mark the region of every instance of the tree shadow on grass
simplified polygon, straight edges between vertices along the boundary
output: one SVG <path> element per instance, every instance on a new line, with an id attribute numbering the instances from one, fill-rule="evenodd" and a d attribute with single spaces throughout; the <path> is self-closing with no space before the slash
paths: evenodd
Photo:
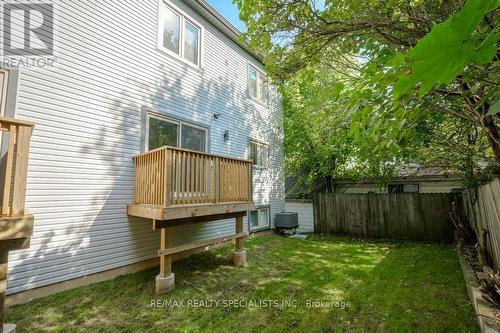
<path id="1" fill-rule="evenodd" d="M 465 332 L 476 330 L 459 265 L 453 247 L 436 244 L 405 242 L 375 242 L 326 237 L 314 237 L 310 240 L 285 239 L 277 236 L 266 236 L 247 242 L 248 267 L 242 268 L 232 267 L 230 259 L 231 246 L 195 255 L 174 263 L 177 286 L 167 295 L 155 296 L 153 279 L 158 270 L 152 269 L 57 295 L 9 310 L 9 319 L 18 321 L 21 333 L 42 324 L 43 328 L 58 327 L 67 331 L 135 331 L 162 332 L 166 331 L 245 332 Z M 151 306 L 151 300 L 201 300 L 296 300 L 298 307 L 239 307 L 235 306 L 206 308 L 176 307 L 155 308 Z M 307 301 L 350 302 L 350 307 L 305 307 Z"/>

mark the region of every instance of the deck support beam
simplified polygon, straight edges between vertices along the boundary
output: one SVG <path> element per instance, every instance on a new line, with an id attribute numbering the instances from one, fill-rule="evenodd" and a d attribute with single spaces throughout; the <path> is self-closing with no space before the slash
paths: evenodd
<path id="1" fill-rule="evenodd" d="M 235 250 L 233 253 L 233 262 L 235 266 L 240 267 L 244 267 L 246 264 L 246 252 L 244 248 L 243 241 L 244 243 L 244 238 L 236 238 L 235 243 Z M 243 216 L 238 216 L 235 220 L 236 234 L 242 233 L 243 231 Z"/>

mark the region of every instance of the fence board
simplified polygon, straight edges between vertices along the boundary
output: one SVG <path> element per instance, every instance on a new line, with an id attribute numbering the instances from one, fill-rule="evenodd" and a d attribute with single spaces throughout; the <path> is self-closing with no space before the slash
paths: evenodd
<path id="1" fill-rule="evenodd" d="M 476 189 L 465 190 L 463 193 L 463 207 L 471 227 L 478 236 L 482 228 L 488 231 L 487 235 L 486 250 L 488 256 L 491 264 L 496 270 L 500 270 L 500 179 L 496 178 L 495 180 Z"/>
<path id="2" fill-rule="evenodd" d="M 318 193 L 314 194 L 314 227 L 316 233 L 344 235 L 360 237 L 421 240 L 453 241 L 453 228 L 449 218 L 452 197 L 447 194 L 424 194 L 414 193 L 380 194 L 371 193 L 365 194 Z"/>

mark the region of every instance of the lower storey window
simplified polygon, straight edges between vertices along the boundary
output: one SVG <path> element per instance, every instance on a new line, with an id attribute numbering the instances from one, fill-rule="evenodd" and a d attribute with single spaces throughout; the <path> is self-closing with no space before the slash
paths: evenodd
<path id="1" fill-rule="evenodd" d="M 155 149 L 164 146 L 173 146 L 192 150 L 205 152 L 207 149 L 207 130 L 206 128 L 181 121 L 173 119 L 149 115 L 148 118 L 148 150 Z"/>
<path id="2" fill-rule="evenodd" d="M 270 224 L 270 220 L 269 207 L 261 207 L 249 212 L 249 229 L 252 230 L 267 228 L 269 228 Z"/>

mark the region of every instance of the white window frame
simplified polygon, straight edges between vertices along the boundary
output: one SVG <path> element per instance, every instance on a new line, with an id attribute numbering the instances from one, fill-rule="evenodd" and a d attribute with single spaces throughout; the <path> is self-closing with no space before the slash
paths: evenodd
<path id="1" fill-rule="evenodd" d="M 264 72 L 260 70 L 255 66 L 249 63 L 248 65 L 247 74 L 247 86 L 248 96 L 254 101 L 260 104 L 267 104 L 269 97 L 269 90 L 268 79 Z M 256 71 L 256 96 L 252 96 L 251 92 L 250 91 L 250 69 L 252 69 Z M 265 98 L 262 98 L 260 89 L 259 88 L 259 79 L 265 86 L 266 94 Z"/>
<path id="2" fill-rule="evenodd" d="M 270 205 L 266 205 L 262 206 L 257 206 L 254 210 L 250 211 L 249 210 L 247 214 L 248 218 L 248 230 L 252 231 L 256 231 L 268 229 L 271 227 L 271 209 Z M 251 219 L 251 213 L 253 212 L 257 212 L 257 217 L 259 220 L 260 216 L 259 211 L 261 211 L 262 210 L 267 210 L 267 223 L 264 227 L 264 225 L 261 226 L 260 224 L 256 227 L 252 228 Z"/>
<path id="3" fill-rule="evenodd" d="M 252 164 L 254 169 L 267 169 L 269 165 L 269 145 L 266 143 L 258 140 L 252 139 L 250 139 L 249 142 L 249 151 L 248 156 L 250 160 L 251 158 L 251 146 L 252 144 L 256 144 L 259 148 L 259 146 L 264 146 L 266 150 L 266 161 L 265 165 L 263 165 L 253 164 L 253 160 L 252 159 Z"/>
<path id="4" fill-rule="evenodd" d="M 209 152 L 209 127 L 197 124 L 177 118 L 173 117 L 167 116 L 153 112 L 147 112 L 146 119 L 145 147 L 145 151 L 149 151 L 149 131 L 150 121 L 149 123 L 150 118 L 153 118 L 172 123 L 177 124 L 179 128 L 177 135 L 177 144 L 178 144 L 177 148 L 186 149 L 181 147 L 182 135 L 182 125 L 185 125 L 205 131 L 205 146 L 203 152 Z"/>
<path id="5" fill-rule="evenodd" d="M 158 49 L 180 61 L 193 67 L 199 69 L 202 67 L 202 52 L 204 29 L 198 22 L 169 1 L 165 0 L 159 0 L 158 19 Z M 164 8 L 168 8 L 180 17 L 179 46 L 179 53 L 176 53 L 163 46 L 163 34 Z M 184 58 L 184 47 L 185 21 L 187 21 L 196 28 L 199 30 L 198 42 L 198 65 Z"/>

